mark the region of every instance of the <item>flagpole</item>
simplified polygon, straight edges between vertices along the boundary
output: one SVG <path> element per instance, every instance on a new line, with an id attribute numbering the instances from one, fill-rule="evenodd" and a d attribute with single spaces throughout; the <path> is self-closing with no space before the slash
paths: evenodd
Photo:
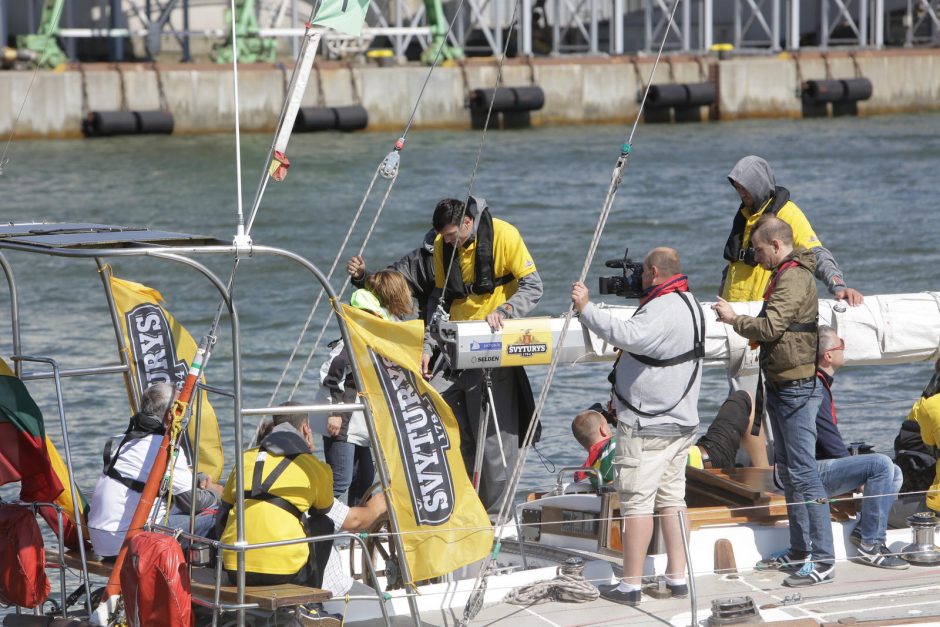
<path id="1" fill-rule="evenodd" d="M 125 341 L 114 299 L 110 279 L 112 275 L 109 265 L 103 264 L 100 258 L 95 257 L 95 261 L 99 269 L 99 275 L 103 285 L 117 343 L 120 363 L 127 368 L 123 375 L 130 408 L 132 413 L 136 413 L 139 408 L 141 390 L 135 384 L 128 358 L 128 348 Z"/>
<path id="2" fill-rule="evenodd" d="M 367 398 L 363 405 L 363 411 L 376 466 L 386 503 L 391 535 L 390 541 L 394 543 L 400 557 L 399 565 L 404 585 L 412 591 L 407 597 L 415 627 L 421 627 L 419 612 L 415 595 L 417 591 L 411 576 L 403 544 L 397 515 L 391 502 L 389 472 L 386 459 L 382 451 L 376 430 L 370 404 Z M 336 303 L 335 294 L 329 294 L 333 291 L 328 288 L 328 294 L 336 312 L 337 321 L 350 361 L 357 390 L 362 391 L 366 389 L 363 382 L 358 361 L 352 346 L 346 321 Z"/>

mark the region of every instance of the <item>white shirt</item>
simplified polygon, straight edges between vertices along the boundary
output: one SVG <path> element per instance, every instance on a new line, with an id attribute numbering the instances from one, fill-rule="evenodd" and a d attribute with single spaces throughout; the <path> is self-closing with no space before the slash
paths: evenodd
<path id="1" fill-rule="evenodd" d="M 88 520 L 90 538 L 96 553 L 101 557 L 117 556 L 141 495 L 103 473 L 98 479 L 91 502 Z M 119 456 L 114 468 L 124 477 L 145 482 L 154 463 L 162 441 L 162 435 L 149 435 L 142 438 L 128 441 L 120 450 L 111 454 Z M 179 494 L 191 491 L 193 478 L 185 454 L 181 451 L 177 457 L 172 479 L 172 493 Z M 165 509 L 164 502 L 155 502 L 154 509 L 160 507 L 157 522 L 161 522 Z"/>
<path id="2" fill-rule="evenodd" d="M 335 546 L 335 542 L 324 571 L 322 588 L 331 592 L 334 597 L 343 596 L 349 591 L 353 583 L 353 578 L 343 570 L 340 561 L 340 556 Z M 334 498 L 333 505 L 326 515 L 334 523 L 334 533 L 340 533 L 350 508 Z"/>

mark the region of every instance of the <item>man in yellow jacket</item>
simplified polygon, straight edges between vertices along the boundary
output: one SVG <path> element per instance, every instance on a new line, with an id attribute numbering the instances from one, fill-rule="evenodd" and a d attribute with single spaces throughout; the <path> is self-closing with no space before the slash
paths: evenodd
<path id="1" fill-rule="evenodd" d="M 789 225 L 793 233 L 793 247 L 813 250 L 816 260 L 815 276 L 826 285 L 829 292 L 838 300 L 846 300 L 852 307 L 861 304 L 864 298 L 860 292 L 846 286 L 843 275 L 830 251 L 823 246 L 803 212 L 790 198 L 790 193 L 786 188 L 776 185 L 775 176 L 767 161 L 760 157 L 750 155 L 739 160 L 727 177 L 740 196 L 741 203 L 736 213 L 724 251 L 724 258 L 729 262 L 724 272 L 720 294 L 726 300 L 732 302 L 761 301 L 771 273 L 756 262 L 750 236 L 755 223 L 764 215 L 774 215 Z"/>
<path id="2" fill-rule="evenodd" d="M 922 440 L 926 445 L 934 447 L 940 446 L 940 360 L 936 361 L 934 375 L 921 396 L 914 404 L 908 418 L 918 423 Z M 928 507 L 935 512 L 940 512 L 940 462 L 935 467 L 935 478 L 926 495 L 926 502 Z"/>

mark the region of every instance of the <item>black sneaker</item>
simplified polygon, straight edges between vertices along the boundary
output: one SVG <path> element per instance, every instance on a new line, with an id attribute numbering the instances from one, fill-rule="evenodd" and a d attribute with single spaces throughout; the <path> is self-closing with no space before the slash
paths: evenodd
<path id="1" fill-rule="evenodd" d="M 619 584 L 613 585 L 602 585 L 597 587 L 602 598 L 615 603 L 631 606 L 639 606 L 641 599 L 641 590 L 633 590 L 625 592 L 618 589 Z"/>
<path id="2" fill-rule="evenodd" d="M 863 545 L 859 544 L 857 549 L 858 555 L 855 559 L 857 562 L 881 568 L 901 570 L 909 568 L 909 563 L 895 554 L 891 553 L 884 543 L 878 542 L 868 549 Z"/>
<path id="3" fill-rule="evenodd" d="M 796 557 L 789 552 L 789 548 L 772 554 L 770 557 L 761 560 L 755 565 L 755 569 L 759 571 L 778 570 L 784 572 L 793 572 L 798 570 L 804 566 L 808 561 L 809 557 Z"/>
<path id="4" fill-rule="evenodd" d="M 861 546 L 862 542 L 862 538 L 861 531 L 857 525 L 852 531 L 850 535 L 850 541 L 853 545 L 857 547 Z"/>
<path id="5" fill-rule="evenodd" d="M 803 587 L 833 582 L 834 578 L 834 565 L 818 565 L 811 561 L 807 561 L 799 571 L 791 575 L 784 580 L 783 585 L 790 587 Z"/>
<path id="6" fill-rule="evenodd" d="M 688 584 L 670 584 L 667 580 L 666 586 L 675 598 L 684 598 L 688 597 L 689 593 Z"/>

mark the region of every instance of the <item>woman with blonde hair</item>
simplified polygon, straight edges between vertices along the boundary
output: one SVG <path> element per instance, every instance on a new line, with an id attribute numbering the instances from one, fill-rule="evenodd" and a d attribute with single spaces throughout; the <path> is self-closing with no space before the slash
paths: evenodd
<path id="1" fill-rule="evenodd" d="M 374 481 L 374 468 L 364 416 L 361 411 L 351 412 L 329 412 L 324 423 L 313 428 L 323 434 L 324 456 L 333 471 L 333 491 L 335 499 L 347 492 L 347 503 L 354 506 L 367 491 Z M 412 296 L 406 280 L 398 271 L 388 269 L 371 274 L 366 281 L 366 288 L 357 290 L 350 296 L 350 305 L 387 320 L 401 320 L 412 313 Z M 330 356 L 320 369 L 321 379 L 320 399 L 331 404 L 356 402 L 357 392 L 348 355 L 342 340 L 338 339 L 329 344 Z"/>

